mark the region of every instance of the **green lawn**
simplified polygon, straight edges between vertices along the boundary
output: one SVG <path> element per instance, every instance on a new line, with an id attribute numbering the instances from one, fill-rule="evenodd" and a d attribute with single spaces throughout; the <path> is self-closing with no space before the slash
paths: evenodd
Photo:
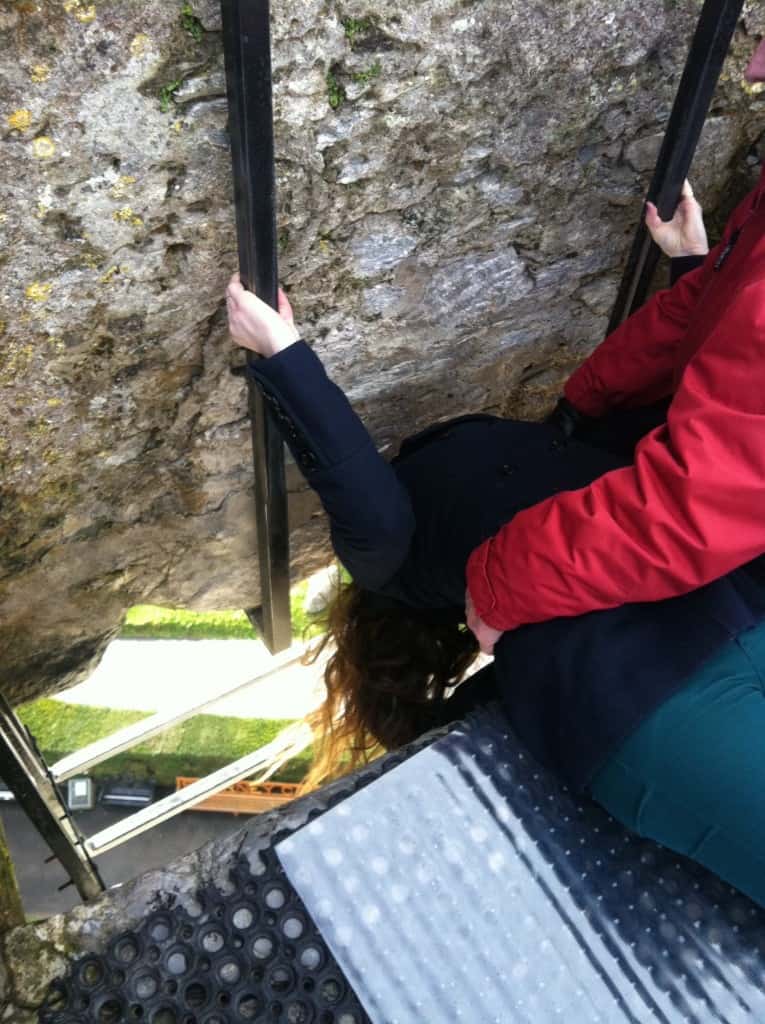
<path id="1" fill-rule="evenodd" d="M 95 777 L 149 778 L 160 785 L 174 786 L 176 775 L 204 776 L 265 745 L 289 724 L 289 720 L 249 719 L 211 715 L 198 715 L 152 739 L 91 769 L 88 773 Z M 53 699 L 42 699 L 21 707 L 18 715 L 32 733 L 48 765 L 123 727 L 148 716 L 151 712 L 115 710 L 72 704 Z M 168 639 L 258 639 L 243 610 L 199 612 L 140 604 L 128 610 L 120 636 L 127 638 Z M 292 633 L 297 641 L 317 635 L 322 631 L 315 617 L 309 616 L 303 608 L 308 582 L 303 581 L 291 589 Z M 301 781 L 311 762 L 310 748 L 285 765 L 275 777 L 282 781 Z"/>
<path id="2" fill-rule="evenodd" d="M 204 776 L 265 745 L 289 724 L 289 720 L 246 719 L 211 715 L 198 715 L 131 749 L 89 770 L 89 774 L 97 778 L 112 777 L 150 779 L 158 784 L 174 787 L 176 775 Z M 18 711 L 20 719 L 30 729 L 46 761 L 50 764 L 98 739 L 147 716 L 148 712 L 114 710 L 66 703 L 55 699 L 42 699 L 23 706 Z M 295 782 L 302 780 L 310 764 L 312 752 L 308 749 L 286 764 L 276 776 L 279 780 Z"/>
<path id="3" fill-rule="evenodd" d="M 128 610 L 120 636 L 127 638 L 188 639 L 256 639 L 257 635 L 243 610 L 229 610 L 209 612 L 195 612 L 183 609 L 173 609 L 150 605 L 138 605 Z M 307 614 L 303 608 L 308 582 L 304 580 L 291 589 L 291 611 L 293 635 L 298 640 L 316 635 L 321 631 L 315 617 Z"/>

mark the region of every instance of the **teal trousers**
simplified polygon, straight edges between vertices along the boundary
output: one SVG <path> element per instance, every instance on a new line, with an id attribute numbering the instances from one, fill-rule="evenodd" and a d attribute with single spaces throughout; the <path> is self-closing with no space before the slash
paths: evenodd
<path id="1" fill-rule="evenodd" d="M 637 833 L 698 861 L 765 907 L 765 623 L 740 634 L 700 668 L 679 692 L 654 711 L 613 755 L 591 784 L 591 794 L 611 815 Z"/>

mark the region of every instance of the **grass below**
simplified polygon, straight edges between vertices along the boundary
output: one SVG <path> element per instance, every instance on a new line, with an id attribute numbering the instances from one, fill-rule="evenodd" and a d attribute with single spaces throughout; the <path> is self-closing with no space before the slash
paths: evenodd
<path id="1" fill-rule="evenodd" d="M 90 769 L 88 774 L 97 779 L 114 778 L 154 781 L 157 785 L 174 787 L 176 776 L 204 776 L 271 742 L 292 720 L 240 718 L 207 714 L 196 716 Z M 117 710 L 70 703 L 54 699 L 41 699 L 21 707 L 18 712 L 22 722 L 29 728 L 48 765 L 150 714 L 146 711 Z M 257 639 L 257 633 L 242 610 L 199 612 L 141 604 L 128 610 L 120 636 L 124 638 L 166 639 Z M 322 632 L 315 616 L 306 613 L 304 605 L 308 584 L 306 580 L 293 587 L 291 593 L 291 611 L 293 635 L 297 639 L 307 639 Z M 274 777 L 281 781 L 300 782 L 308 772 L 312 755 L 310 748 L 284 765 Z"/>
<path id="2" fill-rule="evenodd" d="M 210 715 L 198 715 L 133 748 L 90 769 L 88 773 L 95 778 L 149 779 L 158 785 L 174 787 L 176 776 L 204 776 L 265 745 L 289 724 L 290 720 L 250 719 Z M 149 712 L 118 710 L 71 704 L 46 697 L 18 709 L 19 718 L 29 728 L 48 765 L 121 728 L 148 716 Z M 282 767 L 275 777 L 281 781 L 298 782 L 304 778 L 311 761 L 310 747 Z"/>
<path id="3" fill-rule="evenodd" d="M 180 639 L 257 639 L 257 634 L 243 610 L 234 610 L 203 612 L 167 608 L 151 605 L 138 605 L 128 610 L 120 636 L 124 638 Z M 322 632 L 315 616 L 308 615 L 303 606 L 309 581 L 303 581 L 291 590 L 291 615 L 293 636 L 297 639 L 308 638 Z"/>

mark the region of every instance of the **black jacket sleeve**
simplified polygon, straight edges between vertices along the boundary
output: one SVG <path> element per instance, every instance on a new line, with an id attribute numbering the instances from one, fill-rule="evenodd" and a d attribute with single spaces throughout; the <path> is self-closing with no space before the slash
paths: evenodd
<path id="1" fill-rule="evenodd" d="M 357 583 L 372 590 L 383 586 L 395 573 L 407 555 L 415 523 L 409 496 L 390 465 L 380 456 L 369 434 L 342 391 L 329 379 L 321 362 L 305 342 L 299 341 L 274 356 L 249 365 L 248 370 L 262 391 L 265 402 L 309 485 L 316 491 L 330 520 L 332 542 L 337 555 Z"/>
<path id="2" fill-rule="evenodd" d="M 685 274 L 695 269 L 704 263 L 706 257 L 698 255 L 691 255 L 689 256 L 675 257 L 670 260 L 670 284 L 672 286 Z"/>

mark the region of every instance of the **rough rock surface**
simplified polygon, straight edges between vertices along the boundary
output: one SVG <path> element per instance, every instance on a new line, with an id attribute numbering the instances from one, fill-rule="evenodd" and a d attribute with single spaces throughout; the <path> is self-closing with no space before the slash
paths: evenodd
<path id="1" fill-rule="evenodd" d="M 248 606 L 258 600 L 248 432 L 243 386 L 229 371 L 239 359 L 226 339 L 222 293 L 235 256 L 219 15 L 217 1 L 4 0 L 0 4 L 0 167 L 1 195 L 0 528 L 0 685 L 13 701 L 63 687 L 93 665 L 131 603 L 149 601 L 201 608 Z M 566 373 L 601 336 L 699 8 L 698 0 L 556 0 L 555 4 L 512 0 L 387 0 L 285 0 L 274 6 L 273 28 L 282 272 L 305 332 L 365 416 L 383 450 L 433 419 L 480 408 L 532 416 L 545 408 Z M 761 100 L 742 87 L 741 71 L 765 15 L 749 4 L 708 124 L 695 171 L 696 189 L 710 209 L 729 208 L 757 172 L 750 154 L 763 128 Z M 291 466 L 294 572 L 302 575 L 326 559 L 326 536 L 316 503 Z"/>

